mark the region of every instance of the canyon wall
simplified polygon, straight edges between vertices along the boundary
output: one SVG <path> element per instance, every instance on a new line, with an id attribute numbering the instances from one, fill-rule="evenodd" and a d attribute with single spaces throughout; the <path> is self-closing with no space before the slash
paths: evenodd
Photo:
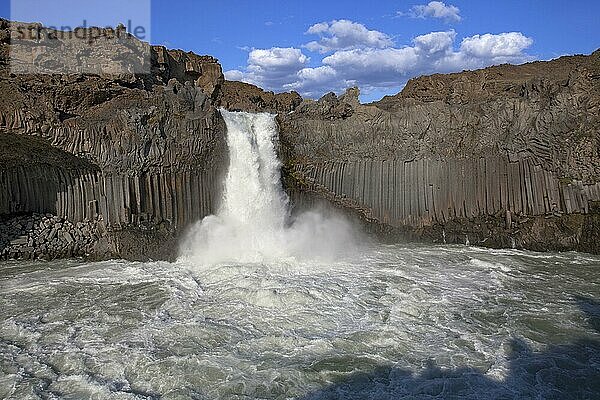
<path id="1" fill-rule="evenodd" d="M 102 53 L 102 46 L 94 55 L 99 72 L 92 74 L 13 74 L 10 69 L 11 30 L 15 27 L 8 21 L 0 19 L 0 223 L 16 228 L 0 234 L 0 258 L 47 258 L 71 256 L 85 256 L 97 258 L 121 257 L 131 259 L 172 259 L 177 255 L 179 237 L 189 225 L 216 211 L 221 197 L 221 185 L 228 165 L 224 122 L 218 110 L 222 107 L 255 111 L 284 112 L 293 110 L 302 100 L 297 93 L 276 94 L 242 83 L 225 81 L 220 64 L 215 58 L 143 43 L 129 35 L 128 39 L 132 46 L 148 52 L 151 63 L 149 73 L 105 73 L 101 66 L 110 66 L 116 54 Z M 74 234 L 60 235 L 66 226 L 89 225 L 88 234 L 95 238 L 91 245 L 82 239 L 80 247 L 74 245 Z M 62 36 L 51 29 L 43 29 L 38 46 L 63 47 Z M 43 52 L 44 62 L 55 66 L 63 63 L 60 52 Z M 69 43 L 70 50 L 88 57 L 89 46 Z M 48 235 L 54 231 L 53 245 L 49 246 Z M 38 24 L 18 24 L 22 26 L 39 28 Z M 37 228 L 44 217 L 44 229 Z M 101 30 L 108 36 L 113 31 Z"/>
<path id="2" fill-rule="evenodd" d="M 0 215 L 36 213 L 54 215 L 70 222 L 99 221 L 105 237 L 92 252 L 107 257 L 146 258 L 147 248 L 158 247 L 162 249 L 158 256 L 171 258 L 177 253 L 176 236 L 185 226 L 213 212 L 218 205 L 221 178 L 227 165 L 224 123 L 211 97 L 224 81 L 220 65 L 214 58 L 156 46 L 151 48 L 152 73 L 143 75 L 40 75 L 10 74 L 8 62 L 10 39 L 8 21 L 0 21 L 0 27 L 3 31 L 0 56 Z M 123 242 L 147 241 L 148 247 L 119 246 Z M 5 240 L 0 247 L 9 248 L 12 242 Z"/>
<path id="3" fill-rule="evenodd" d="M 317 101 L 304 101 L 292 113 L 279 115 L 287 184 L 296 200 L 307 195 L 321 197 L 355 212 L 366 221 L 380 225 L 383 231 L 426 240 L 479 244 L 497 247 L 515 246 L 539 250 L 576 250 L 600 252 L 600 245 L 589 237 L 600 237 L 600 227 L 597 215 L 600 193 L 600 50 L 589 56 L 575 56 L 517 66 L 504 65 L 471 72 L 423 77 L 411 80 L 402 92 L 368 105 L 358 104 L 358 90 L 352 89 L 340 97 L 330 94 Z"/>
<path id="4" fill-rule="evenodd" d="M 340 95 L 328 94 L 318 101 L 304 100 L 296 93 L 275 94 L 245 83 L 225 81 L 217 59 L 149 45 L 151 68 L 148 74 L 15 75 L 9 71 L 10 23 L 0 19 L 0 225 L 0 258 L 43 258 L 81 256 L 98 258 L 171 259 L 176 255 L 178 238 L 189 225 L 216 211 L 221 197 L 221 185 L 227 164 L 224 121 L 217 109 L 278 113 L 284 184 L 297 208 L 325 200 L 357 216 L 382 237 L 543 250 L 583 250 L 600 254 L 600 52 L 517 66 L 504 65 L 470 72 L 422 77 L 409 81 L 402 92 L 371 104 L 359 104 L 357 88 Z"/>

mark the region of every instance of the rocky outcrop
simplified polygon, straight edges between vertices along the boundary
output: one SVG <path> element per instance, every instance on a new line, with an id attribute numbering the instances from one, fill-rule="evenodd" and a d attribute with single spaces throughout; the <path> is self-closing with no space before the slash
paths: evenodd
<path id="1" fill-rule="evenodd" d="M 218 105 L 231 111 L 259 112 L 282 113 L 292 112 L 302 101 L 301 97 L 297 92 L 281 93 L 277 94 L 265 91 L 253 85 L 247 83 L 232 81 L 225 81 L 220 90 L 216 101 Z"/>
<path id="2" fill-rule="evenodd" d="M 107 243 L 99 254 L 104 257 L 144 258 L 140 251 L 123 243 L 148 242 L 146 249 L 163 248 L 161 258 L 171 257 L 178 251 L 172 240 L 189 224 L 211 213 L 216 209 L 220 193 L 219 181 L 227 164 L 224 123 L 212 99 L 224 80 L 220 65 L 215 58 L 152 46 L 152 73 L 143 75 L 133 74 L 15 75 L 10 73 L 7 57 L 9 49 L 8 24 L 3 20 L 0 48 L 0 183 L 0 214 L 30 213 L 51 214 L 73 223 L 101 220 L 104 227 L 102 240 Z M 170 249 L 164 249 L 163 243 L 171 243 Z"/>
<path id="3" fill-rule="evenodd" d="M 49 260 L 59 258 L 88 257 L 92 254 L 97 254 L 99 241 L 102 236 L 101 221 L 92 221 L 86 220 L 75 223 L 51 214 L 35 214 L 0 217 L 0 260 L 15 259 L 23 259 L 27 260 L 40 259 Z"/>
<path id="4" fill-rule="evenodd" d="M 292 114 L 279 115 L 287 184 L 296 197 L 307 193 L 324 197 L 342 207 L 356 211 L 366 220 L 380 225 L 385 232 L 401 232 L 408 236 L 438 241 L 466 242 L 501 247 L 509 245 L 535 249 L 573 249 L 598 252 L 598 247 L 586 240 L 587 233 L 598 230 L 595 204 L 600 198 L 600 50 L 589 56 L 564 57 L 558 60 L 515 66 L 504 65 L 473 72 L 425 77 L 412 80 L 401 93 L 369 105 L 358 105 L 354 89 L 339 98 L 331 94 L 317 101 L 303 101 Z M 586 216 L 578 220 L 571 215 Z"/>
<path id="5" fill-rule="evenodd" d="M 210 97 L 216 94 L 225 80 L 223 74 L 222 69 L 216 58 L 209 56 L 200 56 L 190 52 L 185 52 L 181 50 L 169 50 L 162 46 L 152 46 L 152 71 L 155 79 L 164 84 L 166 84 L 173 79 L 180 83 L 193 82 L 195 86 L 201 88 L 204 94 Z"/>

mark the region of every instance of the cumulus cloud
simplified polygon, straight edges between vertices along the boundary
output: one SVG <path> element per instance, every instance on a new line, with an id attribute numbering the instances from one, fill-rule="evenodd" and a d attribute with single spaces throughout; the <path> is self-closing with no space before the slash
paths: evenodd
<path id="1" fill-rule="evenodd" d="M 509 62 L 519 64 L 533 59 L 523 51 L 532 44 L 532 40 L 517 32 L 497 34 L 477 35 L 463 39 L 458 50 L 454 50 L 456 32 L 452 30 L 444 32 L 435 32 L 415 37 L 411 46 L 400 48 L 372 49 L 357 49 L 338 51 L 322 60 L 323 64 L 331 67 L 348 80 L 353 80 L 362 85 L 377 87 L 388 87 L 399 86 L 409 78 L 424 74 L 453 72 Z"/>
<path id="2" fill-rule="evenodd" d="M 476 57 L 490 57 L 494 58 L 509 57 L 518 57 L 522 52 L 533 44 L 533 40 L 519 32 L 509 32 L 496 35 L 491 34 L 477 35 L 463 39 L 460 47 L 462 51 Z"/>
<path id="3" fill-rule="evenodd" d="M 337 71 L 330 66 L 322 66 L 314 68 L 305 68 L 299 71 L 297 75 L 299 81 L 289 85 L 292 87 L 296 87 L 300 88 L 303 87 L 302 82 L 326 83 L 333 79 L 337 78 Z"/>
<path id="4" fill-rule="evenodd" d="M 243 72 L 238 70 L 228 70 L 230 71 L 225 71 L 224 74 L 225 78 L 230 81 L 239 81 L 244 80 L 245 76 Z"/>
<path id="5" fill-rule="evenodd" d="M 443 2 L 439 1 L 432 1 L 425 5 L 416 5 L 411 8 L 409 15 L 416 18 L 436 18 L 445 20 L 447 22 L 460 22 L 462 19 L 459 8 L 452 5 L 447 5 Z"/>
<path id="6" fill-rule="evenodd" d="M 283 90 L 294 90 L 300 92 L 303 96 L 311 98 L 317 98 L 327 92 L 334 91 L 338 91 L 348 87 L 356 86 L 357 82 L 353 80 L 346 79 L 334 68 L 328 65 L 323 65 L 315 68 L 305 68 L 297 72 L 296 80 L 283 86 Z"/>
<path id="7" fill-rule="evenodd" d="M 269 49 L 254 49 L 249 52 L 248 63 L 245 71 L 231 70 L 225 72 L 225 77 L 230 80 L 238 80 L 257 85 L 267 89 L 280 90 L 286 84 L 296 80 L 297 73 L 307 65 L 310 60 L 300 49 L 291 47 L 287 48 L 274 47 Z"/>
<path id="8" fill-rule="evenodd" d="M 433 32 L 414 37 L 411 43 L 402 47 L 392 46 L 388 43 L 375 40 L 369 46 L 365 40 L 355 41 L 355 45 L 343 44 L 331 45 L 327 55 L 315 65 L 309 65 L 310 59 L 297 48 L 277 48 L 252 50 L 249 55 L 247 67 L 243 70 L 233 70 L 225 72 L 227 79 L 240 80 L 256 84 L 269 90 L 280 91 L 296 90 L 306 97 L 318 97 L 329 91 L 341 92 L 348 87 L 358 85 L 365 92 L 373 91 L 390 93 L 399 91 L 408 79 L 424 74 L 456 72 L 467 69 L 474 69 L 502 63 L 522 63 L 535 59 L 526 52 L 534 40 L 518 32 L 476 35 L 464 38 L 458 43 L 456 30 Z M 330 32 L 332 23 L 323 23 L 310 26 L 310 32 Z"/>
<path id="9" fill-rule="evenodd" d="M 453 30 L 444 32 L 434 32 L 427 34 L 418 36 L 413 39 L 413 41 L 415 48 L 426 55 L 432 55 L 442 53 L 446 53 L 451 50 L 457 33 Z"/>
<path id="10" fill-rule="evenodd" d="M 384 33 L 374 30 L 369 30 L 362 24 L 347 20 L 335 20 L 331 22 L 322 22 L 311 26 L 305 33 L 320 36 L 319 41 L 313 41 L 305 45 L 308 50 L 323 53 L 339 50 L 343 50 L 351 48 L 384 48 L 392 46 L 394 44 L 391 38 Z"/>
<path id="11" fill-rule="evenodd" d="M 310 59 L 302 53 L 300 49 L 292 48 L 284 48 L 274 47 L 269 49 L 255 49 L 250 52 L 248 62 L 250 66 L 258 71 L 271 71 L 275 72 L 280 71 L 284 71 L 291 68 L 303 67 Z"/>
<path id="12" fill-rule="evenodd" d="M 394 48 L 382 49 L 358 49 L 339 51 L 323 59 L 323 63 L 345 73 L 346 75 L 357 76 L 364 78 L 368 76 L 374 76 L 382 72 L 387 73 L 402 74 L 414 65 L 419 61 L 419 56 L 413 47 L 406 47 L 399 49 Z"/>

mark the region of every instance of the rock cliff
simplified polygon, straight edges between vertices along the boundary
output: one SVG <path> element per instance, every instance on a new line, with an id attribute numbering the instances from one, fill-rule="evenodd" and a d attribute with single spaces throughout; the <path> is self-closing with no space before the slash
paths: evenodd
<path id="1" fill-rule="evenodd" d="M 219 184 L 226 162 L 224 123 L 211 98 L 224 82 L 220 65 L 214 58 L 156 46 L 151 47 L 152 73 L 144 75 L 94 75 L 88 74 L 58 75 L 15 75 L 10 73 L 7 59 L 10 35 L 8 22 L 2 21 L 0 25 L 0 142 L 0 214 L 30 213 L 51 214 L 72 222 L 97 221 L 105 232 L 90 253 L 103 257 L 148 258 L 148 249 L 156 249 L 152 257 L 172 257 L 176 252 L 176 234 L 186 225 L 214 211 L 219 197 Z M 128 242 L 148 242 L 147 246 L 122 245 Z"/>
<path id="2" fill-rule="evenodd" d="M 364 106 L 358 102 L 358 89 L 349 89 L 342 97 L 330 93 L 318 101 L 304 100 L 296 93 L 275 94 L 245 83 L 225 81 L 217 59 L 151 45 L 149 73 L 42 75 L 11 74 L 9 67 L 10 29 L 8 21 L 0 20 L 0 237 L 0 258 L 82 256 L 139 259 L 174 258 L 178 238 L 187 225 L 215 211 L 221 195 L 220 185 L 227 163 L 224 122 L 218 109 L 279 113 L 281 155 L 284 161 L 284 182 L 296 206 L 324 199 L 355 214 L 386 237 L 479 244 L 498 247 L 514 246 L 542 250 L 581 250 L 600 253 L 600 120 L 600 52 L 517 66 L 505 65 L 469 72 L 412 79 L 401 93 Z"/>
<path id="3" fill-rule="evenodd" d="M 221 87 L 217 97 L 217 103 L 222 107 L 231 111 L 261 112 L 280 113 L 292 112 L 302 101 L 301 96 L 295 92 L 275 94 L 272 92 L 267 92 L 253 85 L 241 82 L 229 81 L 225 81 Z"/>
<path id="4" fill-rule="evenodd" d="M 368 105 L 358 105 L 356 88 L 339 98 L 330 93 L 318 101 L 305 100 L 292 114 L 279 114 L 288 185 L 294 193 L 324 197 L 343 207 L 353 209 L 365 220 L 379 224 L 383 231 L 429 240 L 478 244 L 499 247 L 513 246 L 542 250 L 579 250 L 600 252 L 598 243 L 587 238 L 600 236 L 597 205 L 600 198 L 600 50 L 588 56 L 575 56 L 517 66 L 505 65 L 455 74 L 426 76 L 411 80 L 402 92 Z"/>

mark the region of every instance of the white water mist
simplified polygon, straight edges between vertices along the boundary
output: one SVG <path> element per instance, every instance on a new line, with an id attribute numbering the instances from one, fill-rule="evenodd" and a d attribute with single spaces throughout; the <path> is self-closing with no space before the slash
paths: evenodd
<path id="1" fill-rule="evenodd" d="M 206 217 L 192 228 L 181 248 L 181 258 L 201 264 L 217 264 L 225 262 L 269 262 L 287 260 L 308 260 L 319 259 L 331 261 L 341 257 L 356 248 L 355 234 L 350 224 L 343 218 L 315 210 L 301 214 L 292 220 L 290 215 L 288 198 L 282 188 L 280 177 L 281 164 L 277 157 L 274 143 L 278 134 L 274 115 L 223 111 L 222 114 L 227 126 L 227 140 L 230 163 L 226 178 L 222 202 L 217 214 Z"/>

